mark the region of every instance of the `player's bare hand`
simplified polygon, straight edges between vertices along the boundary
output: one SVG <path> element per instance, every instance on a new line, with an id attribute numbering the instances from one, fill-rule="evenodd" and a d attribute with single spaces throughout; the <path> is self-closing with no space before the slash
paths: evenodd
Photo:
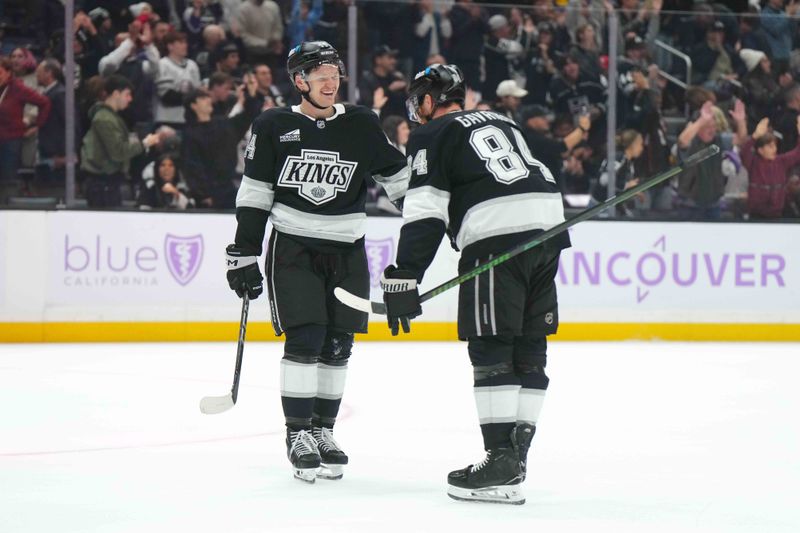
<path id="1" fill-rule="evenodd" d="M 591 119 L 590 115 L 586 114 L 579 116 L 578 121 L 578 126 L 585 130 L 589 130 L 591 127 Z"/>

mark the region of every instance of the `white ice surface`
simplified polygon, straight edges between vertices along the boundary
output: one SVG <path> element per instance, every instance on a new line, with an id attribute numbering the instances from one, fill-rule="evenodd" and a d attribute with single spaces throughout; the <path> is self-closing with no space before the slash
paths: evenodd
<path id="1" fill-rule="evenodd" d="M 0 345 L 0 533 L 171 533 L 444 531 L 449 532 L 643 532 L 798 533 L 800 527 L 800 344 L 552 343 L 548 367 L 551 384 L 530 458 L 524 507 L 453 502 L 446 495 L 446 473 L 483 457 L 471 388 L 471 370 L 463 343 L 360 343 L 354 350 L 337 437 L 352 459 L 343 480 L 306 484 L 292 479 L 285 451 L 278 387 L 280 343 L 246 344 L 239 402 L 231 411 L 211 416 L 199 412 L 199 398 L 229 391 L 236 343 L 188 344 Z"/>

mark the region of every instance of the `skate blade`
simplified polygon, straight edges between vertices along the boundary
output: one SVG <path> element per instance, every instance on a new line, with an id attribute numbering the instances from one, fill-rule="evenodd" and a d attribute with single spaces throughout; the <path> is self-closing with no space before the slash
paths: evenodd
<path id="1" fill-rule="evenodd" d="M 343 477 L 343 465 L 335 465 L 321 464 L 316 473 L 317 477 L 321 479 L 332 480 L 337 480 Z"/>
<path id="2" fill-rule="evenodd" d="M 305 469 L 295 468 L 294 467 L 293 472 L 295 478 L 308 483 L 314 483 L 316 479 L 316 468 L 309 468 Z"/>
<path id="3" fill-rule="evenodd" d="M 467 489 L 448 485 L 448 495 L 453 499 L 461 501 L 521 505 L 525 503 L 525 498 L 519 485 L 513 485 L 495 486 L 477 489 Z"/>

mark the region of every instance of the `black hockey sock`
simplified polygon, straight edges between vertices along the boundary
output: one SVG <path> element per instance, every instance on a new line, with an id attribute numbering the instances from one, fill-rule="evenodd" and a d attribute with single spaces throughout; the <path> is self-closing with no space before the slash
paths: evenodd
<path id="1" fill-rule="evenodd" d="M 332 429 L 334 426 L 341 402 L 341 399 L 331 400 L 318 397 L 315 400 L 313 408 L 312 421 L 313 426 L 318 427 L 323 427 Z"/>
<path id="2" fill-rule="evenodd" d="M 312 412 L 314 404 L 314 398 L 295 398 L 282 396 L 281 400 L 285 417 L 286 426 L 293 431 L 304 430 L 310 430 L 312 425 Z"/>
<path id="3" fill-rule="evenodd" d="M 511 437 L 511 433 L 517 422 L 510 422 L 508 423 L 495 423 L 481 424 L 481 428 L 484 444 L 486 450 L 498 448 L 507 448 L 512 447 Z"/>

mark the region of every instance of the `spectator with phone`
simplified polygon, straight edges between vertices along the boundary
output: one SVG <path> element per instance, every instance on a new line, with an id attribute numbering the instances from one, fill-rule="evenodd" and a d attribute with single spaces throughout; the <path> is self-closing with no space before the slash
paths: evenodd
<path id="1" fill-rule="evenodd" d="M 559 59 L 559 72 L 552 80 L 549 89 L 550 98 L 553 103 L 553 108 L 557 115 L 566 115 L 573 118 L 573 124 L 577 124 L 580 116 L 588 113 L 592 122 L 592 126 L 589 141 L 593 149 L 602 149 L 605 138 L 606 89 L 601 80 L 587 75 L 581 71 L 580 66 L 576 58 L 569 54 Z"/>
<path id="2" fill-rule="evenodd" d="M 635 160 L 641 156 L 644 147 L 642 134 L 632 129 L 627 129 L 620 132 L 616 137 L 617 156 L 613 163 L 615 167 L 615 179 L 614 192 L 618 194 L 639 184 L 639 180 L 635 167 Z M 598 179 L 592 184 L 590 206 L 597 205 L 607 200 L 610 176 L 608 168 L 610 164 L 608 158 L 601 164 L 601 173 Z M 633 217 L 636 211 L 647 207 L 647 196 L 642 192 L 633 199 L 616 206 L 616 215 L 629 218 Z"/>

